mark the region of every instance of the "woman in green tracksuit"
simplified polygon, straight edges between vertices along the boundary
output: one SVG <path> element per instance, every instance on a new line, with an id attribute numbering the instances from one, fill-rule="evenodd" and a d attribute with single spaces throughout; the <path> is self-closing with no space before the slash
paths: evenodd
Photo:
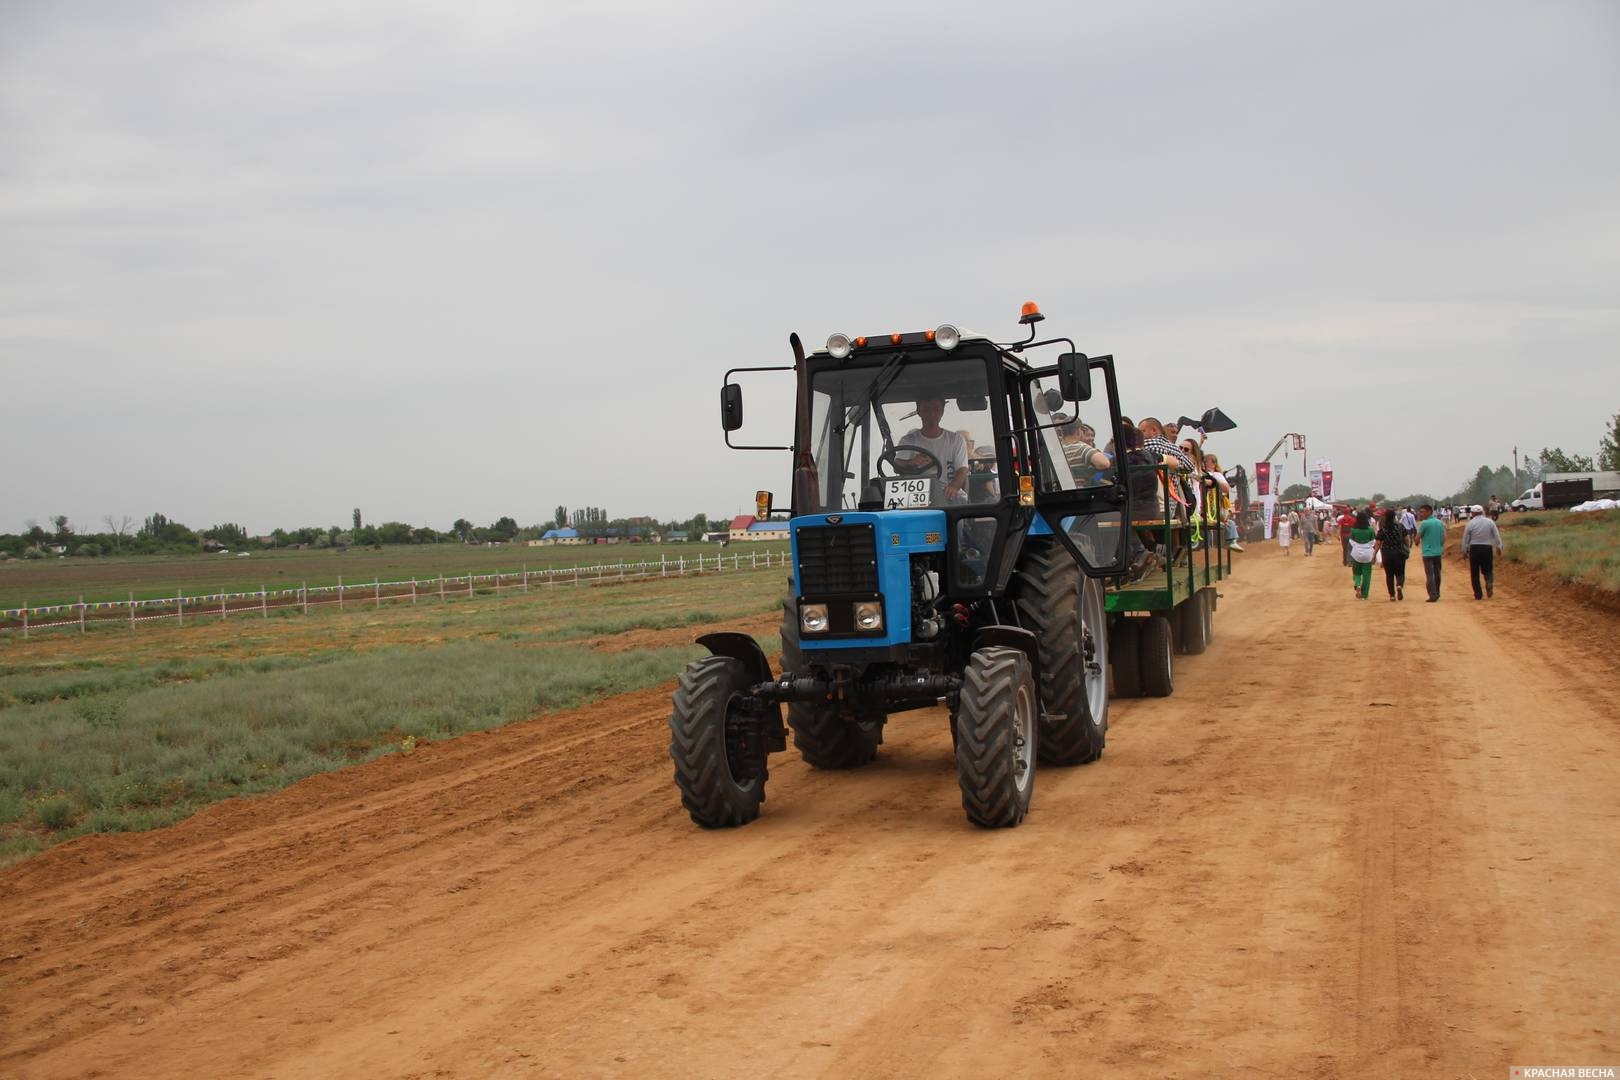
<path id="1" fill-rule="evenodd" d="M 1366 599 L 1370 589 L 1373 567 L 1375 532 L 1371 526 L 1369 510 L 1363 509 L 1356 514 L 1349 536 L 1351 547 L 1351 560 L 1354 591 L 1359 599 Z M 1363 562 L 1359 556 L 1364 554 L 1366 558 Z"/>

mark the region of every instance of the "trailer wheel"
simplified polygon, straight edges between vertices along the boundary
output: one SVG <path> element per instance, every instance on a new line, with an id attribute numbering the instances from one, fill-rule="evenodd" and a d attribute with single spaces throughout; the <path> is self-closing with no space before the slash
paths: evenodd
<path id="1" fill-rule="evenodd" d="M 1214 588 L 1204 590 L 1200 593 L 1203 608 L 1204 636 L 1206 644 L 1213 643 L 1215 634 L 1215 615 L 1217 603 L 1217 594 Z"/>
<path id="2" fill-rule="evenodd" d="M 851 769 L 867 764 L 876 756 L 886 716 L 879 714 L 855 718 L 836 705 L 790 702 L 787 708 L 787 721 L 793 732 L 794 743 L 804 761 L 813 768 L 829 770 Z M 799 630 L 794 596 L 790 595 L 783 600 L 783 620 L 781 634 L 783 671 L 796 673 L 801 669 L 803 654 L 799 647 Z"/>
<path id="3" fill-rule="evenodd" d="M 1106 738 L 1108 701 L 1108 644 L 1106 628 L 1106 602 L 1102 583 L 1084 577 L 1067 550 L 1052 542 L 1032 541 L 1025 546 L 1022 566 L 1011 590 L 1021 624 L 1036 635 L 1040 666 L 1040 760 L 1042 764 L 1075 765 L 1096 761 L 1102 755 Z"/>
<path id="4" fill-rule="evenodd" d="M 675 765 L 675 779 L 683 804 L 696 824 L 710 828 L 734 827 L 749 823 L 759 815 L 766 778 L 764 746 L 748 744 L 728 722 L 735 719 L 749 684 L 748 668 L 739 660 L 714 655 L 690 663 L 679 678 L 669 722 L 671 734 L 670 755 Z"/>
<path id="5" fill-rule="evenodd" d="M 1206 651 L 1208 642 L 1205 635 L 1206 623 L 1206 606 L 1201 591 L 1194 594 L 1176 608 L 1174 613 L 1179 625 L 1179 643 L 1182 651 L 1188 655 L 1200 655 Z"/>
<path id="6" fill-rule="evenodd" d="M 1139 645 L 1142 694 L 1151 697 L 1169 697 L 1173 692 L 1173 642 L 1171 625 L 1168 617 L 1157 615 L 1142 622 Z"/>
<path id="7" fill-rule="evenodd" d="M 956 760 L 964 810 L 972 823 L 987 828 L 1013 827 L 1022 821 L 1030 807 L 1037 756 L 1039 700 L 1028 659 L 1019 649 L 993 646 L 974 651 L 967 665 L 955 727 L 957 733 Z"/>
<path id="8" fill-rule="evenodd" d="M 1139 619 L 1119 618 L 1111 627 L 1109 647 L 1113 673 L 1113 696 L 1121 698 L 1142 697 L 1142 692 Z"/>

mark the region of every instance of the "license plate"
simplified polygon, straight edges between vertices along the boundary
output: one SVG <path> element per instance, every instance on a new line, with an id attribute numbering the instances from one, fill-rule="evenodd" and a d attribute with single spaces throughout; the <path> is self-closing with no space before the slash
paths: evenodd
<path id="1" fill-rule="evenodd" d="M 885 504 L 889 509 L 924 508 L 930 506 L 930 490 L 932 481 L 928 479 L 890 479 L 886 481 Z"/>

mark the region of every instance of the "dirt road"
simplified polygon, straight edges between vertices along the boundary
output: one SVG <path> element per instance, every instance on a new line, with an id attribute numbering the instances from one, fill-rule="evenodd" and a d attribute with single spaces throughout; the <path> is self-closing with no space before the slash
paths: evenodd
<path id="1" fill-rule="evenodd" d="M 1476 605 L 1453 578 L 1444 603 L 1352 601 L 1335 550 L 1310 560 L 1251 552 L 1225 592 L 1210 653 L 1180 660 L 1174 699 L 1117 703 L 1106 756 L 1097 766 L 1038 774 L 1034 812 L 1016 831 L 979 832 L 963 822 L 943 719 L 932 713 L 899 717 L 877 763 L 855 774 L 814 774 L 790 755 L 776 758 L 764 818 L 740 831 L 701 832 L 679 810 L 665 753 L 667 693 L 642 693 L 313 779 L 274 797 L 224 804 L 163 833 L 79 840 L 0 874 L 0 1076 L 490 1076 L 1277 1075 L 1497 1076 L 1507 1063 L 1620 1063 L 1620 703 L 1613 620 L 1570 611 L 1548 616 L 1520 594 L 1509 566 L 1496 600 Z M 1335 687 L 1331 705 L 1305 686 Z"/>

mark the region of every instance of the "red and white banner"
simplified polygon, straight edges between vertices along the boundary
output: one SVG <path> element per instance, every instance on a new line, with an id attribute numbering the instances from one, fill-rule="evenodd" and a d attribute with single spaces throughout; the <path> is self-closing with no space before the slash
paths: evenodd
<path id="1" fill-rule="evenodd" d="M 1256 464 L 1255 475 L 1257 490 L 1257 494 L 1261 496 L 1271 495 L 1272 466 L 1270 462 L 1260 462 Z"/>
<path id="2" fill-rule="evenodd" d="M 1322 498 L 1331 500 L 1333 489 L 1333 472 L 1331 468 L 1324 468 L 1322 471 L 1322 483 L 1323 485 Z"/>
<path id="3" fill-rule="evenodd" d="M 1323 496 L 1324 492 L 1324 481 L 1322 469 L 1313 469 L 1310 473 L 1310 483 L 1312 495 L 1319 498 Z"/>

